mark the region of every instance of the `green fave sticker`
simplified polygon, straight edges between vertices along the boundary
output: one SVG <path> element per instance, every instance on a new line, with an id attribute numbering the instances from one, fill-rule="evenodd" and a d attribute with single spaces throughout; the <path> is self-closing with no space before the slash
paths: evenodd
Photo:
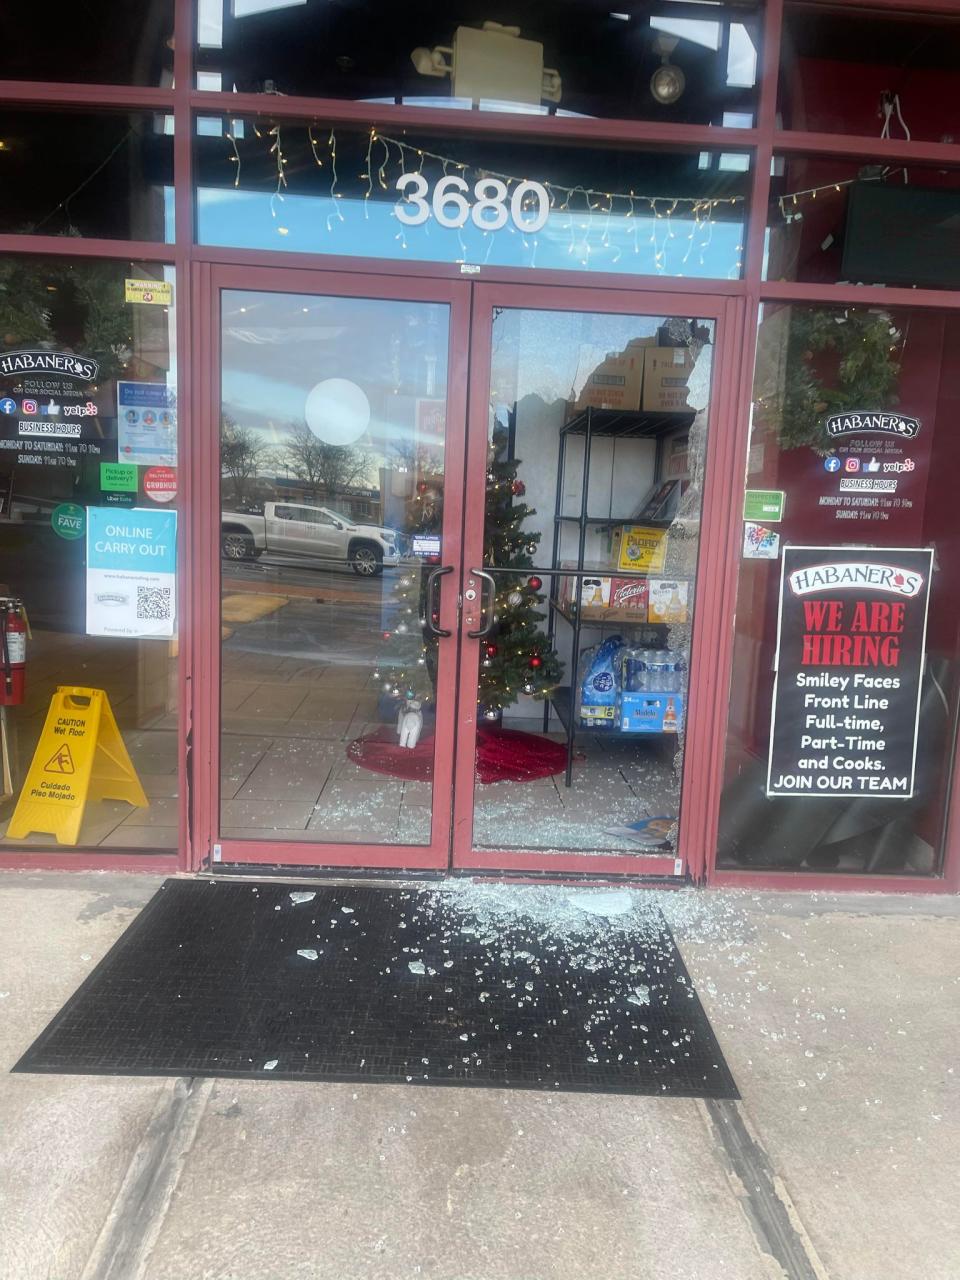
<path id="1" fill-rule="evenodd" d="M 51 514 L 51 523 L 53 530 L 59 537 L 69 540 L 79 539 L 85 535 L 86 517 L 85 507 L 72 503 L 64 503 L 57 506 Z"/>
<path id="2" fill-rule="evenodd" d="M 105 492 L 138 492 L 138 465 L 129 463 L 100 462 L 100 489 Z"/>
<path id="3" fill-rule="evenodd" d="M 771 523 L 781 522 L 783 516 L 785 496 L 784 491 L 757 490 L 746 490 L 745 495 L 743 513 L 743 519 L 750 522 Z"/>

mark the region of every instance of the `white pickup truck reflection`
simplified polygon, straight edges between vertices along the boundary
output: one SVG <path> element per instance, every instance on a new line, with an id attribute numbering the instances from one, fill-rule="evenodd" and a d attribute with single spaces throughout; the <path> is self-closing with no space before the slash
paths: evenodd
<path id="1" fill-rule="evenodd" d="M 221 547 L 224 558 L 236 560 L 256 559 L 265 552 L 308 557 L 321 564 L 333 567 L 349 564 L 355 573 L 362 576 L 376 576 L 382 572 L 384 565 L 396 565 L 399 559 L 401 536 L 396 530 L 374 525 L 355 523 L 342 513 L 332 509 L 295 503 L 266 502 L 262 514 L 223 511 L 221 518 Z"/>

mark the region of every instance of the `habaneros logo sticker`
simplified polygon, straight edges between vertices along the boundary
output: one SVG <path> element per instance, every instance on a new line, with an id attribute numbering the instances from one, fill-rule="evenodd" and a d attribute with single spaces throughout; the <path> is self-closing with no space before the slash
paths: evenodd
<path id="1" fill-rule="evenodd" d="M 827 435 L 832 439 L 857 434 L 878 434 L 907 439 L 916 438 L 921 426 L 920 420 L 914 417 L 889 413 L 875 413 L 859 411 L 829 415 L 826 420 Z"/>
<path id="2" fill-rule="evenodd" d="M 864 589 L 875 590 L 912 598 L 919 594 L 924 584 L 924 576 L 914 571 L 891 565 L 851 561 L 810 566 L 793 571 L 788 578 L 791 591 L 798 596 L 829 590 Z"/>
<path id="3" fill-rule="evenodd" d="M 96 381 L 99 367 L 95 360 L 67 353 L 44 351 L 13 351 L 0 354 L 0 374 L 8 376 L 29 373 L 53 373 L 83 381 Z"/>

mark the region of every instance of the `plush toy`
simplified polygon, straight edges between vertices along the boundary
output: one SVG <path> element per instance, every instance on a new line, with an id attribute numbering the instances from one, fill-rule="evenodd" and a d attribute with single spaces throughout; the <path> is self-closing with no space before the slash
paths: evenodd
<path id="1" fill-rule="evenodd" d="M 416 747 L 423 728 L 423 719 L 420 701 L 414 699 L 406 702 L 400 707 L 397 724 L 400 746 L 411 749 Z"/>

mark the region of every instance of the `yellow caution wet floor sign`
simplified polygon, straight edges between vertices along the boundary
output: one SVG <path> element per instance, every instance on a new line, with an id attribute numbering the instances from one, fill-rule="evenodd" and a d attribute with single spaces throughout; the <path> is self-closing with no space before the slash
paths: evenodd
<path id="1" fill-rule="evenodd" d="M 147 807 L 149 803 L 120 734 L 105 691 L 81 687 L 59 687 L 52 698 L 44 727 L 6 835 L 7 839 L 20 839 L 34 832 L 53 834 L 60 844 L 77 844 L 87 801 L 108 799 L 124 801 L 138 807 Z"/>

